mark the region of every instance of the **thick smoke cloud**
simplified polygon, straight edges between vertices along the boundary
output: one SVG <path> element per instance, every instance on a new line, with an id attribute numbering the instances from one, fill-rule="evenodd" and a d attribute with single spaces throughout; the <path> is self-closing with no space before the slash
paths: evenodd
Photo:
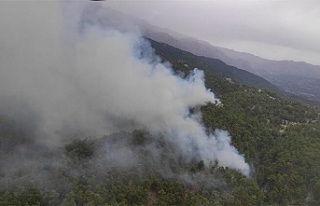
<path id="1" fill-rule="evenodd" d="M 195 69 L 190 76 L 184 79 L 174 74 L 168 64 L 161 64 L 157 57 L 145 51 L 151 51 L 147 42 L 135 34 L 121 32 L 111 29 L 102 29 L 93 21 L 87 21 L 83 12 L 88 12 L 86 3 L 76 9 L 62 9 L 62 5 L 55 2 L 2 2 L 0 9 L 0 83 L 0 101 L 24 102 L 37 118 L 37 124 L 34 134 L 37 142 L 50 146 L 61 146 L 72 136 L 101 136 L 121 131 L 131 131 L 138 128 L 146 130 L 155 136 L 160 135 L 175 144 L 181 154 L 188 160 L 194 158 L 203 160 L 208 164 L 213 161 L 217 161 L 220 166 L 226 166 L 241 171 L 244 175 L 249 175 L 250 170 L 244 159 L 230 143 L 231 139 L 227 132 L 219 131 L 208 135 L 195 114 L 191 114 L 189 109 L 203 105 L 209 102 L 214 103 L 219 102 L 212 92 L 205 88 L 202 71 Z M 24 107 L 18 107 L 14 110 L 24 110 Z M 67 22 L 63 19 L 72 16 Z M 17 115 L 22 112 L 11 112 Z"/>

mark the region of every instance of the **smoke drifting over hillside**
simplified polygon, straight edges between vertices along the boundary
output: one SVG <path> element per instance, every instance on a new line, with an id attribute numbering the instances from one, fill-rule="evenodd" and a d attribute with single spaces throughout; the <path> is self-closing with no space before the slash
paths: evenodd
<path id="1" fill-rule="evenodd" d="M 195 69 L 190 76 L 184 79 L 174 74 L 169 66 L 161 63 L 152 53 L 148 43 L 136 34 L 120 32 L 112 29 L 102 29 L 94 22 L 94 18 L 88 20 L 83 12 L 89 12 L 88 6 L 93 6 L 82 3 L 72 8 L 63 8 L 61 3 L 51 2 L 2 2 L 0 9 L 0 89 L 1 109 L 0 113 L 10 119 L 15 119 L 22 125 L 30 121 L 34 122 L 32 134 L 36 142 L 50 146 L 62 146 L 69 138 L 79 135 L 84 136 L 101 136 L 123 131 L 131 131 L 135 129 L 142 129 L 146 130 L 155 136 L 159 135 L 164 136 L 166 140 L 174 144 L 187 161 L 193 158 L 201 160 L 208 164 L 212 161 L 218 161 L 219 166 L 227 166 L 240 171 L 245 175 L 249 175 L 250 170 L 244 159 L 230 143 L 231 139 L 227 132 L 219 131 L 208 135 L 195 114 L 190 114 L 189 109 L 203 105 L 209 102 L 218 102 L 213 93 L 205 88 L 202 71 Z M 97 5 L 93 7 L 98 10 Z"/>

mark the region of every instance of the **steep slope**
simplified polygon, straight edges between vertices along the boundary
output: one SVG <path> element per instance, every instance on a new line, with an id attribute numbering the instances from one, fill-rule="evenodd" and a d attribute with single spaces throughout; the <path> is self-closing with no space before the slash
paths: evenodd
<path id="1" fill-rule="evenodd" d="M 261 77 L 267 80 L 281 89 L 294 95 L 310 100 L 320 101 L 320 66 L 308 64 L 304 62 L 284 61 L 276 61 L 264 59 L 248 53 L 235 51 L 230 49 L 214 46 L 207 42 L 183 35 L 164 28 L 160 28 L 140 19 L 135 18 L 106 7 L 99 10 L 98 15 L 94 16 L 100 21 L 101 25 L 114 27 L 123 31 L 134 31 L 142 33 L 146 37 L 155 41 L 167 44 L 182 50 L 188 51 L 195 55 L 221 60 L 227 64 L 248 71 Z"/>
<path id="2" fill-rule="evenodd" d="M 262 77 L 287 92 L 307 99 L 319 101 L 320 99 L 320 66 L 310 64 L 303 62 L 267 60 L 248 53 L 236 51 L 224 48 L 213 46 L 206 42 L 190 38 L 175 38 L 167 34 L 154 32 L 147 32 L 146 36 L 156 41 L 162 42 L 183 50 L 188 51 L 196 55 L 203 56 L 210 58 L 219 59 L 228 64 L 247 71 Z"/>
<path id="3" fill-rule="evenodd" d="M 196 56 L 190 53 L 173 47 L 166 44 L 157 42 L 149 39 L 153 48 L 154 48 L 157 54 L 163 58 L 168 60 L 170 62 L 174 62 L 182 65 L 187 68 L 198 68 L 216 75 L 219 75 L 224 78 L 231 82 L 235 81 L 236 82 L 261 89 L 264 89 L 271 92 L 277 93 L 281 93 L 281 90 L 264 79 L 258 76 L 248 72 L 226 64 L 220 60 L 216 59 L 213 59 L 201 56 Z"/>

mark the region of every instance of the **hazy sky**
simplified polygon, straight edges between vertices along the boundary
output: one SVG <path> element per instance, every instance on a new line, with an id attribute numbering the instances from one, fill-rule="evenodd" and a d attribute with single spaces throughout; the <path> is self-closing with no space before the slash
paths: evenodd
<path id="1" fill-rule="evenodd" d="M 213 0 L 202 1 L 198 0 L 178 1 L 161 0 L 137 1 L 112 1 L 108 0 L 103 3 L 114 9 L 136 16 L 149 22 L 149 23 L 200 39 L 205 40 L 214 45 L 230 48 L 240 51 L 245 51 L 269 59 L 283 59 L 300 61 L 304 61 L 315 64 L 320 64 L 320 0 L 306 1 L 308 0 L 236 0 Z"/>

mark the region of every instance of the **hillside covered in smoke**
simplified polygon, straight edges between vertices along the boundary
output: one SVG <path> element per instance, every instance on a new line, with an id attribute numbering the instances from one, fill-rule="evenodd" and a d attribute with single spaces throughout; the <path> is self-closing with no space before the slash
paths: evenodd
<path id="1" fill-rule="evenodd" d="M 317 132 L 320 128 L 316 109 L 286 101 L 268 92 L 239 83 L 216 71 L 210 61 L 157 42 L 150 42 L 139 35 L 139 31 L 125 32 L 103 26 L 96 15 L 101 5 L 92 3 L 22 2 L 3 2 L 0 8 L 0 47 L 0 205 L 205 205 L 209 204 L 226 205 L 297 204 L 318 204 L 317 194 L 320 179 L 318 159 L 320 144 Z"/>

